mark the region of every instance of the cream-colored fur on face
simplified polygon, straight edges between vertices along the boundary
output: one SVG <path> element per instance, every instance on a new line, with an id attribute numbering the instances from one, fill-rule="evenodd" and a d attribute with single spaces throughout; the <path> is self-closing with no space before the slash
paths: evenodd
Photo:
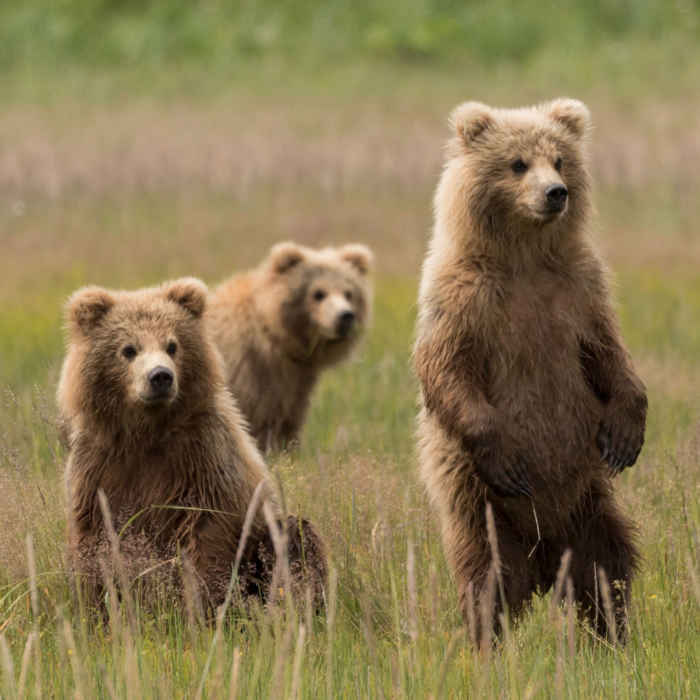
<path id="1" fill-rule="evenodd" d="M 441 519 L 446 553 L 457 579 L 461 603 L 466 613 L 470 584 L 478 601 L 485 588 L 491 558 L 486 525 L 486 502 L 492 503 L 504 578 L 504 594 L 513 615 L 521 614 L 535 591 L 552 587 L 563 551 L 573 549 L 571 572 L 577 601 L 590 613 L 597 566 L 605 568 L 609 580 L 629 586 L 638 560 L 633 525 L 612 498 L 611 475 L 634 463 L 643 443 L 647 403 L 645 389 L 635 372 L 620 332 L 605 269 L 590 233 L 593 211 L 585 145 L 591 119 L 585 106 L 576 100 L 564 99 L 525 109 L 495 109 L 474 101 L 458 106 L 450 116 L 452 134 L 442 175 L 435 197 L 435 224 L 421 280 L 415 362 L 424 404 L 419 423 L 420 476 Z M 546 187 L 565 186 L 569 196 L 560 211 L 546 211 Z M 625 609 L 618 600 L 616 611 L 622 617 Z"/>
<path id="2" fill-rule="evenodd" d="M 289 242 L 276 245 L 266 260 L 256 269 L 225 281 L 211 293 L 207 315 L 214 338 L 224 358 L 229 385 L 261 449 L 281 449 L 297 438 L 305 420 L 312 392 L 321 372 L 347 358 L 371 319 L 372 290 L 369 276 L 373 257 L 366 247 L 358 244 L 315 250 Z M 352 329 L 343 329 L 341 321 L 343 314 L 353 314 L 355 319 Z"/>
<path id="3" fill-rule="evenodd" d="M 71 449 L 65 472 L 69 497 L 69 543 L 76 566 L 96 585 L 100 580 L 97 552 L 104 530 L 97 492 L 104 491 L 116 520 L 142 513 L 130 526 L 129 533 L 145 536 L 162 557 L 170 559 L 179 551 L 187 554 L 205 593 L 215 605 L 222 602 L 238 547 L 248 506 L 258 484 L 264 483 L 262 494 L 281 521 L 284 517 L 275 484 L 248 432 L 226 385 L 222 359 L 211 338 L 204 318 L 208 289 L 198 280 L 185 279 L 129 293 L 89 287 L 75 292 L 68 305 L 68 344 L 58 392 L 58 402 L 69 423 Z M 154 402 L 148 373 L 159 366 L 174 374 L 167 395 Z M 256 560 L 256 544 L 269 537 L 261 509 L 255 515 L 245 562 Z M 313 543 L 320 558 L 312 565 L 325 573 L 322 544 Z M 308 533 L 317 538 L 311 525 Z"/>
<path id="4" fill-rule="evenodd" d="M 163 402 L 166 403 L 174 400 L 177 396 L 178 390 L 177 369 L 172 357 L 156 343 L 144 343 L 141 351 L 129 366 L 130 371 L 129 390 L 131 401 L 147 403 L 152 400 L 153 390 L 149 378 L 151 372 L 161 368 L 171 371 L 173 375 L 173 382 Z"/>

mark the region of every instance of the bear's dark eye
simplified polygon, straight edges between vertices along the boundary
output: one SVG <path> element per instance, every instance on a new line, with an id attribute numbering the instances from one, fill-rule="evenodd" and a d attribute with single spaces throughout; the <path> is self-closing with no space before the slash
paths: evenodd
<path id="1" fill-rule="evenodd" d="M 313 299 L 316 301 L 321 301 L 326 297 L 326 293 L 322 290 L 317 290 L 313 295 Z"/>
<path id="2" fill-rule="evenodd" d="M 518 158 L 511 163 L 511 168 L 513 172 L 517 173 L 521 173 L 525 172 L 528 168 L 527 164 L 520 158 Z"/>
<path id="3" fill-rule="evenodd" d="M 562 165 L 563 162 L 561 157 L 558 157 L 556 161 L 554 166 L 556 171 L 561 171 Z"/>
<path id="4" fill-rule="evenodd" d="M 167 346 L 166 351 L 168 355 L 173 356 L 176 354 L 178 347 L 176 343 L 172 342 Z"/>
<path id="5" fill-rule="evenodd" d="M 348 301 L 352 301 L 353 296 L 352 291 L 346 291 L 345 293 L 345 297 Z"/>
<path id="6" fill-rule="evenodd" d="M 126 359 L 131 360 L 136 357 L 137 351 L 135 347 L 131 345 L 127 345 L 122 349 L 122 354 Z"/>

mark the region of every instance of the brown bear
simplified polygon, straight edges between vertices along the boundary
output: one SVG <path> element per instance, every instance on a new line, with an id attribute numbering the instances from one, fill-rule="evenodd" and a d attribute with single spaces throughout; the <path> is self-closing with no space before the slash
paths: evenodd
<path id="1" fill-rule="evenodd" d="M 372 256 L 366 247 L 358 244 L 315 250 L 288 242 L 275 245 L 269 256 L 258 268 L 225 281 L 211 293 L 208 314 L 214 338 L 224 358 L 229 385 L 249 425 L 250 431 L 263 451 L 284 449 L 297 438 L 304 424 L 313 390 L 322 371 L 346 358 L 370 320 L 372 290 L 369 278 Z"/>
<path id="2" fill-rule="evenodd" d="M 441 519 L 446 554 L 456 576 L 462 609 L 467 614 L 470 583 L 477 605 L 483 598 L 492 556 L 487 536 L 486 503 L 491 502 L 500 554 L 505 602 L 515 618 L 526 608 L 535 592 L 543 594 L 552 587 L 564 551 L 572 550 L 570 572 L 576 599 L 601 632 L 607 632 L 605 614 L 595 608 L 601 592 L 599 571 L 603 568 L 613 589 L 618 624 L 624 623 L 624 601 L 639 560 L 634 525 L 614 501 L 611 478 L 635 462 L 643 445 L 647 407 L 646 389 L 636 374 L 623 341 L 609 289 L 608 273 L 591 238 L 591 182 L 586 163 L 587 108 L 576 100 L 562 99 L 531 108 L 507 110 L 470 102 L 457 107 L 450 118 L 453 135 L 436 195 L 434 231 L 423 270 L 414 360 L 423 393 L 419 424 L 420 476 Z"/>
<path id="3" fill-rule="evenodd" d="M 71 449 L 66 470 L 69 505 L 69 544 L 79 570 L 94 573 L 99 541 L 104 541 L 104 524 L 97 493 L 103 489 L 116 521 L 123 523 L 126 517 L 135 516 L 128 529 L 168 557 L 179 550 L 187 555 L 205 595 L 215 606 L 224 599 L 248 507 L 257 485 L 265 479 L 262 496 L 281 519 L 280 500 L 275 485 L 227 389 L 222 359 L 210 337 L 204 317 L 208 291 L 202 282 L 189 278 L 130 293 L 87 287 L 75 292 L 68 305 L 68 352 L 62 369 L 57 403 L 69 421 Z M 308 521 L 302 521 L 302 536 L 294 518 L 289 519 L 290 559 L 306 556 L 306 568 L 317 588 L 323 581 L 326 566 L 322 541 Z M 263 512 L 259 507 L 252 524 L 244 568 L 262 572 L 256 558 L 274 551 Z M 303 562 L 291 561 L 292 567 L 303 568 Z"/>

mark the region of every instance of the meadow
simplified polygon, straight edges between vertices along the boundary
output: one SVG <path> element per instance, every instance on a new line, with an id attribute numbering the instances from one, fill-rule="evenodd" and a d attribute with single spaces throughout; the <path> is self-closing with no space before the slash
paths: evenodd
<path id="1" fill-rule="evenodd" d="M 4 698 L 582 698 L 700 698 L 700 465 L 698 423 L 700 388 L 700 214 L 698 52 L 700 8 L 693 2 L 560 3 L 550 14 L 544 1 L 522 10 L 503 0 L 462 9 L 450 2 L 333 2 L 322 11 L 309 2 L 205 3 L 175 12 L 174 4 L 81 0 L 18 3 L 0 2 L 0 78 L 6 97 L 0 116 L 0 469 L 0 696 Z M 418 275 L 431 223 L 431 197 L 439 174 L 448 111 L 464 98 L 513 107 L 562 94 L 586 100 L 597 124 L 590 143 L 602 248 L 612 268 L 625 338 L 651 398 L 646 445 L 638 464 L 617 479 L 616 493 L 639 524 L 644 567 L 630 594 L 630 645 L 610 646 L 545 597 L 490 650 L 475 652 L 457 609 L 455 587 L 444 561 L 437 524 L 415 475 L 414 428 L 418 391 L 410 363 Z M 83 607 L 66 565 L 62 447 L 56 426 L 54 392 L 63 352 L 63 305 L 69 293 L 86 282 L 130 289 L 187 273 L 211 283 L 258 262 L 274 242 L 290 239 L 314 246 L 360 240 L 373 248 L 376 258 L 375 318 L 362 349 L 350 363 L 322 378 L 299 450 L 271 461 L 291 508 L 310 514 L 327 539 L 333 569 L 325 609 L 315 614 L 289 596 L 270 608 L 245 608 L 234 602 L 224 620 L 203 622 L 164 599 L 130 619 L 124 607 L 103 623 Z"/>

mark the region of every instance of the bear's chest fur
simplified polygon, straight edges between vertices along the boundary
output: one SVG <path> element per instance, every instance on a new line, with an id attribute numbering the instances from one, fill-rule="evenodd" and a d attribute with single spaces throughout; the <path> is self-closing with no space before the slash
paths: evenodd
<path id="1" fill-rule="evenodd" d="M 594 448 L 594 437 L 602 412 L 602 406 L 585 378 L 580 361 L 582 339 L 589 335 L 585 282 L 566 272 L 540 272 L 536 275 L 523 275 L 501 280 L 498 301 L 492 309 L 489 320 L 491 326 L 487 356 L 488 372 L 487 398 L 504 418 L 517 441 L 539 462 L 543 472 L 561 472 L 560 467 L 565 462 L 568 470 L 579 462 L 584 471 Z"/>
<path id="2" fill-rule="evenodd" d="M 120 441 L 79 441 L 72 452 L 66 475 L 79 531 L 86 534 L 101 528 L 102 520 L 98 497 L 99 489 L 105 492 L 116 525 L 121 528 L 129 520 L 131 530 L 147 531 L 163 540 L 182 535 L 183 528 L 189 529 L 209 512 L 233 510 L 232 497 L 235 493 L 234 465 L 241 460 L 239 456 L 222 447 L 219 441 L 195 433 L 197 439 L 192 439 L 186 430 L 163 441 L 156 441 L 139 449 L 120 449 Z M 231 514 L 237 522 L 242 516 L 238 511 Z"/>

